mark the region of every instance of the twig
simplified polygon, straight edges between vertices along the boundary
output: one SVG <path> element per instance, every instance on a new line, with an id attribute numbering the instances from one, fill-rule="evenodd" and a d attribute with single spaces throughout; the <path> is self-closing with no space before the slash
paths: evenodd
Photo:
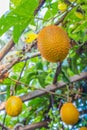
<path id="1" fill-rule="evenodd" d="M 31 51 L 31 49 L 35 46 L 36 42 L 36 41 L 31 44 L 30 45 L 26 51 L 25 52 L 25 48 L 23 48 L 21 53 L 23 56 L 19 57 L 15 59 L 12 59 L 12 62 L 6 66 L 6 68 L 2 71 L 0 73 L 0 78 L 10 69 L 16 64 L 20 62 L 21 61 L 23 57 L 25 53 Z"/>
<path id="2" fill-rule="evenodd" d="M 55 95 L 51 94 L 50 99 L 50 105 L 49 106 L 51 107 L 48 107 L 53 109 L 54 105 L 54 96 Z"/>
<path id="3" fill-rule="evenodd" d="M 61 99 L 59 102 L 58 109 L 59 107 L 59 112 L 63 104 Z"/>
<path id="4" fill-rule="evenodd" d="M 22 61 L 20 62 L 25 61 L 30 59 L 41 55 L 40 52 L 35 52 L 37 53 L 32 54 L 32 56 L 27 56 L 27 57 L 23 59 L 23 58 L 19 61 Z"/>
<path id="5" fill-rule="evenodd" d="M 5 90 L 4 92 L 0 92 L 0 95 L 6 94 L 7 92 Z"/>
<path id="6" fill-rule="evenodd" d="M 21 71 L 18 79 L 16 83 L 14 87 L 15 92 L 18 84 L 17 83 L 18 81 L 19 83 L 19 81 L 21 78 L 23 72 L 26 65 L 27 61 L 25 61 L 24 65 Z"/>
<path id="7" fill-rule="evenodd" d="M 24 69 L 26 65 L 26 62 L 28 61 L 25 61 L 24 65 L 20 73 L 19 77 L 17 81 L 14 82 L 16 82 L 14 88 L 13 85 L 10 91 L 10 94 L 11 96 L 14 95 L 15 92 L 18 84 L 22 84 L 20 83 L 19 82 L 19 81 L 22 75 Z"/>
<path id="8" fill-rule="evenodd" d="M 10 130 L 2 124 L 0 122 L 0 127 L 2 127 L 2 130 Z"/>
<path id="9" fill-rule="evenodd" d="M 34 123 L 34 124 L 26 125 L 22 127 L 19 127 L 19 129 L 18 130 L 35 130 L 36 128 L 42 128 L 42 127 L 46 127 L 47 128 L 48 127 L 48 123 L 52 120 L 48 119 L 44 121 L 38 122 L 38 123 Z M 84 110 L 84 113 L 87 113 L 87 110 Z M 82 111 L 79 111 L 80 114 L 83 114 Z M 63 127 L 63 126 L 62 126 Z M 64 129 L 64 128 L 63 129 Z"/>
<path id="10" fill-rule="evenodd" d="M 8 77 L 8 79 L 12 80 L 12 81 L 17 83 L 18 84 L 24 85 L 25 87 L 32 88 L 35 90 L 39 90 L 49 93 L 49 94 L 59 96 L 59 98 L 61 97 L 64 98 L 62 97 L 66 98 L 67 97 L 63 94 L 60 94 L 60 95 L 52 91 L 50 91 L 44 88 L 38 88 L 31 86 L 28 85 L 24 83 L 14 79 Z M 86 96 L 87 96 L 87 94 L 80 92 L 78 92 L 74 91 L 72 95 L 69 96 L 73 96 L 73 94 L 80 94 Z M 67 86 L 67 85 L 66 84 L 66 86 Z"/>
<path id="11" fill-rule="evenodd" d="M 15 45 L 13 39 L 11 39 L 4 47 L 1 51 L 0 54 L 0 62 L 6 54 L 11 50 L 11 48 Z M 34 12 L 34 17 L 36 15 L 45 2 L 45 0 L 41 0 L 41 1 L 38 6 L 38 7 Z"/>
<path id="12" fill-rule="evenodd" d="M 33 47 L 37 44 L 37 40 L 34 40 L 30 45 L 29 43 L 27 50 L 26 48 L 25 53 L 30 52 Z"/>
<path id="13" fill-rule="evenodd" d="M 9 70 L 16 64 L 20 62 L 28 60 L 35 57 L 40 56 L 40 53 L 38 52 L 34 54 L 33 53 L 30 57 L 24 58 L 20 58 L 20 57 L 16 59 L 12 59 L 14 60 L 9 64 L 8 64 L 4 70 L 0 73 L 0 79 L 2 76 L 3 75 Z"/>
<path id="14" fill-rule="evenodd" d="M 17 63 L 20 61 L 20 58 L 16 58 L 18 59 L 13 60 L 13 62 L 8 65 L 7 65 L 6 69 L 3 70 L 0 74 L 0 79 L 4 73 L 5 74 L 9 69 L 10 69 Z"/>
<path id="15" fill-rule="evenodd" d="M 28 85 L 24 83 L 19 81 L 9 77 L 7 78 L 11 80 L 14 82 L 16 82 L 16 84 L 21 84 L 27 87 L 30 87 Z"/>
<path id="16" fill-rule="evenodd" d="M 34 130 L 38 128 L 47 127 L 50 120 L 46 120 L 41 122 L 28 125 L 26 125 L 23 127 L 19 127 L 19 130 Z"/>
<path id="17" fill-rule="evenodd" d="M 6 111 L 4 117 L 3 121 L 3 125 L 4 127 L 6 117 L 7 115 Z M 1 129 L 3 130 L 3 128 Z"/>
<path id="18" fill-rule="evenodd" d="M 39 4 L 37 8 L 34 12 L 34 16 L 37 14 L 40 9 L 44 4 L 46 0 L 39 0 Z"/>
<path id="19" fill-rule="evenodd" d="M 23 72 L 26 65 L 27 61 L 25 61 L 24 65 L 19 76 L 18 81 L 20 80 Z"/>
<path id="20" fill-rule="evenodd" d="M 57 78 L 61 70 L 61 66 L 62 64 L 61 61 L 57 67 L 53 81 L 53 84 L 56 84 L 57 82 Z"/>
<path id="21" fill-rule="evenodd" d="M 28 101 L 29 100 L 43 95 L 47 93 L 46 92 L 39 90 L 35 90 L 35 91 L 28 94 L 26 94 L 23 96 L 21 96 L 22 100 L 24 101 Z M 58 89 L 62 88 L 66 86 L 66 83 L 62 81 L 60 81 L 60 83 L 59 81 L 57 85 L 52 85 L 54 84 L 50 85 L 49 84 L 46 88 L 45 86 L 46 90 L 50 91 L 54 91 Z M 83 72 L 78 75 L 75 75 L 70 78 L 70 81 L 71 83 L 76 82 L 83 79 L 87 78 L 87 72 Z"/>
<path id="22" fill-rule="evenodd" d="M 52 94 L 55 95 L 60 96 L 65 98 L 67 96 L 61 95 L 63 94 L 60 95 L 51 91 L 48 90 L 44 88 L 37 88 L 33 86 L 30 86 L 24 83 L 14 79 L 8 77 L 8 79 L 12 80 L 13 81 L 17 83 L 15 84 L 19 84 L 23 85 L 28 88 L 33 88 L 35 90 L 39 90 L 43 91 L 52 95 Z"/>
<path id="23" fill-rule="evenodd" d="M 57 82 L 57 78 L 61 70 L 61 62 L 60 62 L 57 67 L 54 77 L 53 82 L 53 83 L 55 86 Z M 53 109 L 54 105 L 54 97 L 53 93 L 50 97 L 50 105 Z"/>
<path id="24" fill-rule="evenodd" d="M 47 93 L 47 92 L 40 90 L 36 90 L 32 92 L 30 92 L 20 97 L 22 100 L 23 101 L 25 102 L 26 101 L 30 100 L 34 98 L 39 97 Z M 60 81 L 60 83 L 59 81 L 57 85 L 52 85 L 54 84 L 46 86 L 45 89 L 48 91 L 54 91 L 58 89 L 60 89 L 67 86 L 65 85 L 68 84 L 62 81 Z M 87 78 L 87 72 L 83 72 L 78 75 L 76 75 L 72 76 L 69 80 L 70 80 L 70 83 L 76 82 L 83 79 Z M 4 105 L 2 102 L 0 105 L 1 107 L 2 105 L 3 104 L 3 107 L 0 108 L 0 110 L 3 110 L 5 107 L 5 102 Z"/>
<path id="25" fill-rule="evenodd" d="M 11 49 L 15 44 L 14 43 L 12 39 L 3 47 L 3 48 L 0 52 L 0 62 L 4 57 Z"/>
<path id="26" fill-rule="evenodd" d="M 55 24 L 55 25 L 59 25 L 62 21 L 63 23 L 63 21 L 67 15 L 69 13 L 67 12 L 59 19 L 61 20 L 58 20 Z"/>
<path id="27" fill-rule="evenodd" d="M 54 24 L 57 25 L 58 25 L 63 22 L 68 13 L 75 7 L 77 6 L 73 4 L 75 3 L 72 4 L 72 2 L 69 8 L 69 9 L 66 10 L 66 12 L 64 12 L 63 16 Z M 70 8 L 71 6 L 71 10 Z"/>

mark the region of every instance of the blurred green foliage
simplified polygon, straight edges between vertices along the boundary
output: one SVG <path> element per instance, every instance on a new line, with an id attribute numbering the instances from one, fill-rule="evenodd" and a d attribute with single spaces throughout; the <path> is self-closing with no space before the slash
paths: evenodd
<path id="1" fill-rule="evenodd" d="M 22 33 L 27 32 L 24 30 L 39 32 L 39 30 L 45 26 L 50 24 L 54 24 L 63 17 L 63 15 L 67 12 L 61 12 L 58 8 L 58 2 L 64 2 L 67 4 L 68 8 L 68 12 L 65 18 L 62 22 L 62 26 L 67 32 L 70 38 L 71 39 L 75 42 L 75 46 L 72 47 L 67 57 L 63 62 L 61 71 L 58 77 L 58 82 L 63 81 L 69 84 L 72 87 L 67 89 L 67 87 L 61 89 L 56 91 L 56 95 L 54 97 L 54 102 L 55 110 L 51 108 L 49 112 L 45 113 L 48 110 L 50 102 L 49 97 L 50 99 L 50 94 L 40 97 L 31 100 L 24 103 L 23 104 L 23 110 L 21 114 L 17 117 L 13 118 L 7 115 L 5 121 L 5 125 L 10 128 L 14 127 L 18 122 L 19 122 L 26 125 L 31 123 L 43 121 L 46 117 L 45 116 L 47 113 L 51 120 L 51 121 L 48 126 L 49 126 L 49 130 L 54 129 L 62 128 L 63 127 L 61 126 L 66 124 L 62 123 L 60 118 L 58 106 L 58 105 L 61 99 L 63 103 L 64 102 L 67 101 L 67 92 L 72 99 L 72 97 L 73 93 L 74 95 L 78 94 L 78 90 L 84 86 L 85 85 L 82 85 L 81 81 L 75 82 L 77 83 L 70 84 L 69 78 L 70 76 L 74 76 L 75 74 L 79 74 L 83 71 L 87 71 L 86 69 L 87 63 L 87 1 L 85 0 L 76 0 L 75 2 L 71 2 L 67 0 L 46 0 L 45 4 L 43 6 L 38 13 L 34 17 L 34 12 L 35 10 L 38 6 L 38 0 L 11 0 L 10 3 L 10 8 L 9 12 L 5 13 L 0 19 L 0 34 L 1 36 L 5 33 L 10 29 L 12 29 L 12 36 L 15 43 L 18 43 Z M 57 65 L 56 63 L 50 63 L 45 60 L 41 57 L 36 57 L 27 61 L 25 68 L 21 77 L 20 82 L 25 84 L 18 84 L 16 90 L 15 94 L 19 96 L 33 91 L 37 89 L 44 88 L 46 87 L 46 85 L 52 84 L 56 69 Z M 5 101 L 10 95 L 10 89 L 15 86 L 15 82 L 11 79 L 17 80 L 24 65 L 24 62 L 17 63 L 19 64 L 14 65 L 8 78 L 3 81 L 3 83 L 0 83 L 0 90 L 1 92 L 5 91 L 6 93 L 2 95 L 0 95 L 0 101 Z M 78 109 L 83 110 L 83 106 L 87 106 L 86 97 L 87 99 L 87 94 L 82 93 L 82 94 L 79 99 L 75 100 L 74 98 L 74 102 L 78 108 Z M 85 118 L 84 114 L 83 113 L 83 119 L 81 114 L 80 121 L 74 126 L 66 126 L 65 129 L 73 130 L 74 129 L 78 128 L 83 125 L 87 125 L 87 114 Z M 2 123 L 4 119 L 4 117 L 5 111 L 1 111 L 0 116 L 0 122 Z M 84 16 L 81 18 L 77 17 L 74 13 L 79 12 Z M 45 128 L 40 129 L 45 130 Z M 85 83 L 85 79 L 83 82 Z"/>

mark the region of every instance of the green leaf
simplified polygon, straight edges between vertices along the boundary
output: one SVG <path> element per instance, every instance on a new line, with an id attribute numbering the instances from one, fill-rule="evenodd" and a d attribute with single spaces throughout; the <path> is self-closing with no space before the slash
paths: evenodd
<path id="1" fill-rule="evenodd" d="M 14 27 L 13 32 L 13 38 L 15 43 L 19 41 L 18 40 L 20 36 L 24 30 L 27 26 L 29 22 L 27 19 L 26 22 L 24 18 L 24 23 L 22 20 L 19 24 L 18 22 Z M 23 23 L 25 24 L 22 24 Z"/>
<path id="2" fill-rule="evenodd" d="M 31 21 L 33 18 L 34 20 L 34 11 L 36 8 L 38 4 L 38 1 L 36 0 L 33 2 L 33 0 L 23 0 L 19 6 L 16 7 L 18 8 L 16 8 L 4 15 L 0 18 L 0 35 L 1 35 L 7 31 L 10 27 L 14 27 L 13 30 L 13 38 L 14 42 L 18 42 L 18 40 L 21 34 L 27 26 Z"/>
<path id="3" fill-rule="evenodd" d="M 10 3 L 11 9 L 12 9 L 19 5 L 22 0 L 10 0 L 11 4 Z"/>
<path id="4" fill-rule="evenodd" d="M 42 87 L 45 87 L 46 85 L 45 81 L 47 74 L 47 72 L 46 72 L 42 71 L 44 72 L 38 73 L 37 77 L 39 82 Z"/>
<path id="5" fill-rule="evenodd" d="M 0 35 L 2 35 L 4 33 L 17 22 L 17 18 L 16 14 L 15 16 L 13 12 L 8 12 L 0 18 Z"/>
<path id="6" fill-rule="evenodd" d="M 26 73 L 25 78 L 24 76 L 25 79 L 25 81 L 28 85 L 30 81 L 36 78 L 36 77 L 38 73 L 37 71 L 32 71 L 34 72 L 30 72 Z"/>
<path id="7" fill-rule="evenodd" d="M 51 4 L 48 6 L 48 9 L 44 17 L 45 20 L 51 17 L 52 17 L 57 13 L 58 9 L 57 4 L 58 6 L 58 2 L 55 2 Z M 50 6 L 50 7 L 49 8 L 49 6 Z"/>
<path id="8" fill-rule="evenodd" d="M 66 71 L 65 69 L 64 71 L 63 67 L 61 71 L 63 75 L 63 81 L 66 82 L 70 83 L 69 77 Z"/>

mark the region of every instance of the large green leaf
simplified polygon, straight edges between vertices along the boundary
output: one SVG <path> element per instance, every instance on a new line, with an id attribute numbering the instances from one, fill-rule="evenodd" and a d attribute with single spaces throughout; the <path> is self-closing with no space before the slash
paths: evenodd
<path id="1" fill-rule="evenodd" d="M 19 5 L 22 0 L 10 0 L 11 4 L 10 3 L 11 9 L 12 9 Z"/>
<path id="2" fill-rule="evenodd" d="M 0 35 L 1 35 L 7 31 L 10 27 L 14 27 L 13 30 L 13 36 L 14 42 L 17 42 L 22 32 L 27 26 L 31 21 L 33 18 L 34 20 L 34 11 L 36 8 L 38 4 L 38 1 L 36 0 L 32 1 L 34 0 L 23 0 L 19 6 L 11 11 L 10 11 L 6 14 L 1 17 L 0 22 Z"/>

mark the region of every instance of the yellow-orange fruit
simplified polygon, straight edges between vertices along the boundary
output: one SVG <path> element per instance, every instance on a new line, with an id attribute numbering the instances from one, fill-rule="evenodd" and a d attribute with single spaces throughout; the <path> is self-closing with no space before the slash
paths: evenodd
<path id="1" fill-rule="evenodd" d="M 37 40 L 38 41 L 37 44 L 39 50 L 42 56 L 47 60 L 51 62 L 56 62 L 60 61 L 60 62 L 64 60 L 67 55 L 69 51 L 70 46 L 70 42 L 67 34 L 62 28 L 55 25 L 52 25 L 48 26 L 44 28 L 39 32 Z"/>
<path id="2" fill-rule="evenodd" d="M 77 108 L 71 103 L 67 103 L 63 104 L 62 108 L 61 106 L 60 114 L 62 121 L 66 123 L 67 124 L 72 125 L 76 124 L 79 118 L 79 112 Z"/>
<path id="3" fill-rule="evenodd" d="M 13 96 L 12 96 L 9 98 L 8 99 L 6 102 L 5 109 L 8 115 L 12 116 L 13 117 L 17 116 L 21 113 L 22 109 L 22 101 L 19 97 Z"/>
<path id="4" fill-rule="evenodd" d="M 87 130 L 87 127 L 82 127 L 78 130 Z"/>

